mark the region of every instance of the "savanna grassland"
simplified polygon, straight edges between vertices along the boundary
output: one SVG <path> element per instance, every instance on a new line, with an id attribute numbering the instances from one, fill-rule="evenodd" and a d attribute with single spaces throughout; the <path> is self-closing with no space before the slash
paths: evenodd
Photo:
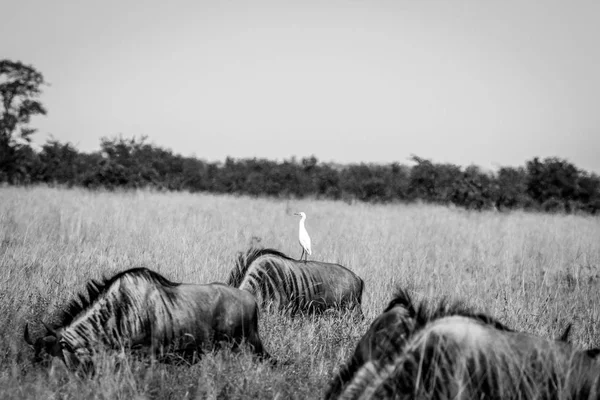
<path id="1" fill-rule="evenodd" d="M 347 359 L 370 322 L 385 307 L 397 286 L 408 288 L 417 299 L 448 297 L 465 300 L 468 304 L 494 316 L 508 326 L 546 337 L 556 337 L 568 323 L 573 323 L 572 341 L 579 347 L 600 346 L 600 218 L 588 216 L 478 212 L 425 205 L 372 205 L 325 201 L 256 199 L 203 194 L 136 192 L 111 193 L 61 189 L 0 187 L 0 398 L 86 398 L 127 399 L 160 398 L 319 399 L 336 368 Z M 341 316 L 291 319 L 273 314 L 261 313 L 260 334 L 268 351 L 287 364 L 273 367 L 255 360 L 248 351 L 233 353 L 227 349 L 209 354 L 193 366 L 150 363 L 129 357 L 115 370 L 114 354 L 100 355 L 96 375 L 85 379 L 67 371 L 59 361 L 48 368 L 31 365 L 32 351 L 23 341 L 23 325 L 29 321 L 34 338 L 44 333 L 40 321 L 52 322 L 59 308 L 81 291 L 89 278 L 97 279 L 131 267 L 144 266 L 157 270 L 171 280 L 199 283 L 225 280 L 237 254 L 254 244 L 278 249 L 296 258 L 300 255 L 294 211 L 305 211 L 308 216 L 306 225 L 313 241 L 313 259 L 341 263 L 359 274 L 366 282 L 363 305 L 367 318 L 361 325 Z"/>

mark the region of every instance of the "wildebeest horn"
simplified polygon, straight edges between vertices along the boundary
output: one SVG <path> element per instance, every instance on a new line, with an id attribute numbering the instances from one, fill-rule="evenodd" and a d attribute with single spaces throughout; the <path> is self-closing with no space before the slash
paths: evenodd
<path id="1" fill-rule="evenodd" d="M 24 339 L 26 343 L 32 346 L 34 345 L 29 333 L 28 328 L 28 323 L 26 323 L 24 331 Z"/>
<path id="2" fill-rule="evenodd" d="M 56 331 L 51 327 L 44 322 L 42 320 L 42 323 L 46 329 L 48 331 L 46 332 L 52 335 L 52 336 L 56 336 Z"/>

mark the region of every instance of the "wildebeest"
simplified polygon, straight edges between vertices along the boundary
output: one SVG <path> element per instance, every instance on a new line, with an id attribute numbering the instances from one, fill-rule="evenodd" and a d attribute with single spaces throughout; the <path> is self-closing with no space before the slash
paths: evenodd
<path id="1" fill-rule="evenodd" d="M 80 293 L 79 300 L 73 299 L 61 314 L 57 328 L 46 327 L 46 335 L 33 342 L 25 325 L 24 340 L 34 348 L 37 361 L 45 354 L 60 358 L 70 367 L 90 367 L 93 353 L 101 347 L 108 349 L 130 348 L 141 349 L 159 357 L 171 353 L 179 354 L 188 357 L 205 349 L 216 347 L 221 341 L 231 341 L 236 347 L 244 338 L 260 357 L 269 357 L 263 347 L 258 330 L 258 307 L 255 299 L 249 293 L 218 283 L 199 285 L 172 282 L 156 272 L 145 268 L 135 268 L 121 272 L 102 282 L 92 281 L 87 285 L 87 297 Z"/>
<path id="2" fill-rule="evenodd" d="M 227 282 L 231 286 L 248 291 L 255 296 L 261 306 L 275 305 L 278 309 L 289 311 L 292 315 L 300 312 L 319 313 L 329 309 L 353 309 L 362 317 L 361 303 L 364 283 L 360 277 L 342 265 L 315 261 L 304 262 L 295 260 L 278 251 L 271 249 L 252 248 L 246 254 L 240 253 L 236 265 L 230 273 Z"/>
<path id="3" fill-rule="evenodd" d="M 348 365 L 332 382 L 326 395 L 327 399 L 415 399 L 470 399 L 474 398 L 497 399 L 532 399 L 599 398 L 600 363 L 586 351 L 578 351 L 566 342 L 545 339 L 510 329 L 485 314 L 475 313 L 459 304 L 440 303 L 437 307 L 414 306 L 405 292 L 401 292 L 400 299 L 395 299 L 371 328 L 380 323 L 382 330 L 371 329 L 360 342 L 355 355 Z M 386 330 L 383 318 L 390 318 L 390 329 Z M 369 346 L 379 342 L 383 346 L 369 351 Z M 391 313 L 396 307 L 400 308 L 395 318 Z"/>
<path id="4" fill-rule="evenodd" d="M 482 320 L 487 323 L 492 324 L 503 330 L 510 330 L 510 329 L 487 315 L 479 313 L 474 313 L 460 302 L 449 303 L 445 298 L 432 308 L 425 300 L 416 306 L 408 292 L 402 289 L 398 289 L 394 297 L 383 311 L 372 323 L 357 345 L 355 350 L 348 363 L 342 366 L 330 384 L 326 394 L 326 399 L 335 399 L 361 366 L 372 360 L 380 362 L 391 361 L 394 356 L 401 352 L 409 334 L 418 326 L 422 326 L 430 320 L 447 315 L 466 315 Z"/>

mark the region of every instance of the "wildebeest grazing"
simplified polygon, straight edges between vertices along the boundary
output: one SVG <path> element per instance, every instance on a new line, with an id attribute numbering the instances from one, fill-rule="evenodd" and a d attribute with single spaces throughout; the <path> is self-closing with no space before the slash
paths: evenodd
<path id="1" fill-rule="evenodd" d="M 134 268 L 117 274 L 101 283 L 92 280 L 87 286 L 87 297 L 81 293 L 78 300 L 71 301 L 61 315 L 57 329 L 46 326 L 47 334 L 34 342 L 30 337 L 27 324 L 24 333 L 24 340 L 34 348 L 36 360 L 40 360 L 44 353 L 60 358 L 70 367 L 90 367 L 93 352 L 101 347 L 108 349 L 130 348 L 141 349 L 159 357 L 171 353 L 179 354 L 187 357 L 218 345 L 222 341 L 231 341 L 236 347 L 244 338 L 260 357 L 268 357 L 260 339 L 258 329 L 258 307 L 255 299 L 248 293 L 223 284 L 192 284 L 174 283 L 157 273 L 146 268 Z"/>
<path id="2" fill-rule="evenodd" d="M 364 284 L 363 280 L 350 270 L 338 264 L 313 261 L 304 262 L 295 260 L 278 251 L 271 249 L 252 248 L 246 254 L 240 253 L 237 261 L 228 278 L 227 283 L 232 286 L 248 291 L 257 297 L 259 305 L 264 306 L 275 305 L 278 309 L 289 311 L 292 315 L 300 312 L 313 313 L 319 313 L 329 309 L 353 309 L 362 317 L 361 303 Z"/>
<path id="3" fill-rule="evenodd" d="M 376 353 L 365 351 L 360 342 L 357 351 L 364 361 L 362 365 L 351 365 L 352 369 L 343 376 L 346 380 L 342 382 L 339 375 L 331 384 L 326 398 L 349 399 L 471 399 L 475 398 L 496 399 L 528 399 L 599 398 L 600 363 L 584 351 L 578 351 L 566 342 L 544 339 L 529 334 L 513 331 L 486 315 L 472 312 L 459 304 L 440 303 L 437 307 L 414 307 L 405 293 L 401 293 L 402 299 L 390 307 L 373 324 L 380 322 L 383 329 L 385 315 L 397 307 L 406 308 L 395 318 L 391 316 L 390 330 L 369 331 L 373 336 L 361 339 L 361 343 L 376 343 L 376 337 L 383 338 L 382 345 L 389 347 L 387 355 L 384 349 L 376 349 Z"/>

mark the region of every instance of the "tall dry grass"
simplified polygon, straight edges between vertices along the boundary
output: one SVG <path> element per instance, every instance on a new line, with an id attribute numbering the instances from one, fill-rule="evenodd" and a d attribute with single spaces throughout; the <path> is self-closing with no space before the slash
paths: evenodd
<path id="1" fill-rule="evenodd" d="M 600 310 L 600 218 L 594 217 L 516 213 L 473 212 L 425 205 L 374 205 L 321 201 L 285 201 L 225 196 L 140 191 L 115 193 L 43 188 L 8 188 L 0 188 L 0 398 L 320 398 L 333 371 L 348 357 L 370 321 L 386 304 L 397 284 L 412 290 L 416 297 L 463 299 L 515 329 L 555 338 L 567 323 L 574 322 L 573 341 L 580 347 L 600 346 L 598 317 Z M 50 369 L 30 365 L 31 352 L 22 340 L 24 322 L 31 322 L 34 334 L 41 334 L 39 320 L 50 321 L 57 310 L 83 288 L 86 281 L 136 266 L 148 266 L 173 280 L 202 283 L 225 280 L 237 252 L 245 250 L 253 243 L 278 249 L 297 258 L 301 252 L 297 239 L 297 219 L 291 213 L 304 210 L 308 216 L 306 225 L 313 242 L 313 258 L 347 265 L 366 281 L 363 305 L 368 319 L 360 326 L 342 317 L 290 319 L 276 315 L 261 314 L 260 333 L 269 352 L 290 364 L 272 368 L 257 362 L 248 353 L 214 352 L 192 367 L 153 364 L 125 357 L 127 361 L 118 371 L 110 353 L 99 358 L 100 373 L 90 379 L 79 378 L 55 362 Z"/>

